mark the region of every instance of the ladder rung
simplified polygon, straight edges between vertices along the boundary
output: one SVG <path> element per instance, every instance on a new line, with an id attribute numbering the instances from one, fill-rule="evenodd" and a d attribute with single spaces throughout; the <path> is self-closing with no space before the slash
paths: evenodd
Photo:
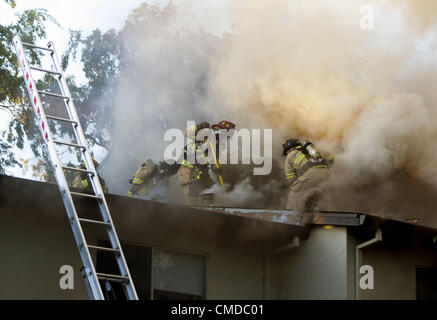
<path id="1" fill-rule="evenodd" d="M 79 221 L 82 222 L 88 223 L 99 224 L 109 226 L 111 226 L 111 224 L 107 222 L 94 220 L 79 218 Z"/>
<path id="2" fill-rule="evenodd" d="M 93 175 L 95 174 L 91 171 L 86 170 L 78 168 L 66 166 L 62 166 L 63 169 L 68 170 L 81 172 L 91 174 L 89 175 Z"/>
<path id="3" fill-rule="evenodd" d="M 40 68 L 32 66 L 30 66 L 30 69 L 39 71 L 49 73 L 55 74 L 61 76 L 62 76 L 62 74 L 58 72 L 50 70 Z"/>
<path id="4" fill-rule="evenodd" d="M 97 250 L 101 251 L 105 251 L 110 252 L 118 253 L 121 251 L 118 249 L 103 247 L 98 246 L 88 245 L 88 248 Z"/>
<path id="5" fill-rule="evenodd" d="M 70 146 L 72 147 L 81 148 L 85 150 L 87 148 L 84 146 L 72 143 L 65 142 L 54 140 L 53 142 L 57 144 Z M 70 168 L 72 167 L 67 167 Z M 87 170 L 82 170 L 85 171 Z M 65 168 L 67 168 L 66 166 Z M 72 168 L 71 170 L 73 170 Z"/>
<path id="6" fill-rule="evenodd" d="M 43 47 L 38 46 L 33 44 L 22 42 L 23 45 L 29 47 L 35 48 L 48 51 L 53 52 L 53 50 L 49 48 Z"/>
<path id="7" fill-rule="evenodd" d="M 60 121 L 68 122 L 73 124 L 77 125 L 77 122 L 73 120 L 59 117 L 54 116 L 46 115 L 46 118 L 49 119 Z"/>
<path id="8" fill-rule="evenodd" d="M 43 91 L 38 90 L 38 93 L 45 95 L 61 98 L 69 100 L 71 99 L 69 97 L 54 93 Z"/>
<path id="9" fill-rule="evenodd" d="M 96 199 L 100 199 L 102 198 L 96 195 L 88 194 L 74 192 L 70 192 L 71 195 L 73 195 L 77 196 L 91 198 Z"/>
<path id="10" fill-rule="evenodd" d="M 113 281 L 129 282 L 129 278 L 124 276 L 108 274 L 100 273 L 96 273 L 96 274 L 99 279 Z"/>

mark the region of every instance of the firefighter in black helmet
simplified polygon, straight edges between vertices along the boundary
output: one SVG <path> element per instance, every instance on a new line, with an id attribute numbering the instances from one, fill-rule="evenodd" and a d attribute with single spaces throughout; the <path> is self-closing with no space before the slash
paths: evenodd
<path id="1" fill-rule="evenodd" d="M 287 209 L 294 209 L 297 215 L 302 221 L 306 221 L 306 217 L 302 214 L 319 210 L 319 204 L 322 200 L 326 204 L 330 205 L 330 195 L 327 187 L 329 179 L 329 169 L 335 161 L 334 156 L 330 153 L 317 148 L 310 142 L 304 141 L 294 138 L 289 138 L 283 145 L 283 156 L 285 156 L 285 162 L 284 169 L 286 178 L 290 184 L 290 190 L 287 205 Z"/>

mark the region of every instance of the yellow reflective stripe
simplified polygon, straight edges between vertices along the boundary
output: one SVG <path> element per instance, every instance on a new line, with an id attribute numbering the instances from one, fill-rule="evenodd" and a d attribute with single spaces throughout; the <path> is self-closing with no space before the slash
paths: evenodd
<path id="1" fill-rule="evenodd" d="M 194 165 L 189 164 L 186 160 L 183 160 L 182 165 L 192 168 L 194 168 Z"/>
<path id="2" fill-rule="evenodd" d="M 144 183 L 144 181 L 140 179 L 134 178 L 133 177 L 132 184 L 134 184 L 139 185 Z"/>
<path id="3" fill-rule="evenodd" d="M 302 155 L 297 158 L 294 163 L 294 168 L 298 167 L 297 166 L 302 160 L 305 156 L 303 153 Z"/>
<path id="4" fill-rule="evenodd" d="M 74 186 L 72 187 L 77 188 L 78 184 L 78 182 L 77 182 L 72 185 Z"/>
<path id="5" fill-rule="evenodd" d="M 313 168 L 328 168 L 328 166 L 326 165 L 317 165 L 315 166 L 311 167 Z"/>
<path id="6" fill-rule="evenodd" d="M 145 187 L 141 189 L 138 193 L 138 194 L 143 195 L 141 194 L 146 194 L 148 190 L 147 191 L 147 187 Z"/>
<path id="7" fill-rule="evenodd" d="M 130 191 L 126 194 L 130 197 L 133 195 L 131 191 Z"/>
<path id="8" fill-rule="evenodd" d="M 202 178 L 200 176 L 204 173 L 201 171 L 200 170 L 197 176 L 197 180 L 198 179 Z"/>
<path id="9" fill-rule="evenodd" d="M 290 180 L 290 179 L 294 179 L 296 177 L 296 173 L 294 172 L 289 172 L 291 173 L 287 173 L 285 174 L 286 178 Z"/>
<path id="10" fill-rule="evenodd" d="M 86 180 L 82 180 L 82 184 L 85 188 L 88 187 L 88 181 Z"/>
<path id="11" fill-rule="evenodd" d="M 335 158 L 334 155 L 330 154 L 327 158 L 327 160 L 333 160 Z"/>
<path id="12" fill-rule="evenodd" d="M 190 140 L 187 142 L 187 146 L 196 151 L 197 151 L 196 143 Z"/>

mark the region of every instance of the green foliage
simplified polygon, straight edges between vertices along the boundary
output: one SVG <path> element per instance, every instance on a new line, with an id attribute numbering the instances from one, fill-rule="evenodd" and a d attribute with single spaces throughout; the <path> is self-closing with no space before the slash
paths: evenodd
<path id="1" fill-rule="evenodd" d="M 65 72 L 66 68 L 67 69 L 69 63 L 69 59 L 71 55 L 74 61 L 76 60 L 76 59 L 78 48 L 82 41 L 82 32 L 78 30 L 69 30 L 70 36 L 68 45 L 68 49 L 64 53 L 62 56 L 61 62 L 61 66 Z"/>
<path id="2" fill-rule="evenodd" d="M 84 47 L 82 51 L 82 58 L 81 60 L 84 64 L 84 69 L 85 75 L 89 81 L 89 98 L 94 99 L 103 94 L 106 86 L 111 79 L 116 79 L 118 72 L 118 64 L 120 51 L 117 33 L 112 29 L 103 34 L 99 29 L 95 29 L 91 35 L 84 40 Z"/>
<path id="3" fill-rule="evenodd" d="M 62 66 L 65 70 L 69 63 L 70 56 L 76 60 L 78 50 L 81 49 L 81 61 L 83 64 L 83 70 L 88 81 L 84 88 L 87 91 L 84 100 L 92 100 L 100 97 L 104 92 L 110 82 L 117 79 L 119 71 L 120 49 L 120 43 L 118 33 L 112 29 L 103 34 L 99 29 L 95 29 L 90 36 L 83 38 L 81 32 L 76 30 L 70 30 L 70 34 L 69 47 L 62 57 Z"/>
<path id="4" fill-rule="evenodd" d="M 12 9 L 13 7 L 13 10 L 16 6 L 16 2 L 13 0 L 5 0 L 5 2 L 11 6 Z"/>
<path id="5" fill-rule="evenodd" d="M 0 164 L 3 168 L 0 172 L 4 173 L 4 168 L 13 166 L 19 164 L 15 158 L 14 154 L 11 150 L 12 146 L 23 148 L 25 139 L 31 140 L 31 147 L 36 157 L 43 157 L 39 142 L 39 132 L 34 120 L 31 108 L 29 107 L 27 95 L 19 66 L 12 44 L 12 40 L 15 34 L 20 34 L 23 41 L 33 43 L 46 36 L 45 24 L 48 20 L 59 26 L 55 19 L 44 9 L 35 9 L 33 10 L 27 10 L 15 14 L 16 18 L 15 21 L 8 25 L 0 24 L 0 112 L 7 112 L 12 116 L 12 120 L 9 124 L 9 131 L 1 133 L 0 150 Z M 41 54 L 34 50 L 28 50 L 28 58 L 31 65 L 40 65 L 41 61 Z M 16 5 L 15 1 L 5 0 L 13 9 Z"/>
<path id="6" fill-rule="evenodd" d="M 69 47 L 62 57 L 62 67 L 67 68 L 70 59 L 76 60 L 78 54 L 80 51 L 80 60 L 83 66 L 84 73 L 88 81 L 85 85 L 77 86 L 72 77 L 69 82 L 70 92 L 72 93 L 80 118 L 83 127 L 88 129 L 93 128 L 93 134 L 86 135 L 91 146 L 96 144 L 107 148 L 109 143 L 104 133 L 110 126 L 106 116 L 110 104 L 113 84 L 117 81 L 119 76 L 120 54 L 120 43 L 119 34 L 113 29 L 103 33 L 97 28 L 88 37 L 83 37 L 81 32 L 76 30 L 70 30 L 70 34 Z"/>

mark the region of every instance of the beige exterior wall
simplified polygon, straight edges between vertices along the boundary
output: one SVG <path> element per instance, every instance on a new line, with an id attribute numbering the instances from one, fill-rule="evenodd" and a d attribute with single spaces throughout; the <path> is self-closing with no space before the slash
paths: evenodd
<path id="1" fill-rule="evenodd" d="M 406 248 L 387 248 L 383 241 L 371 247 L 365 248 L 362 251 L 361 265 L 369 265 L 373 267 L 374 273 L 374 290 L 359 290 L 359 299 L 367 300 L 372 299 L 416 300 L 416 266 L 429 267 L 437 268 L 437 251 L 427 250 L 420 246 L 413 246 Z"/>
<path id="2" fill-rule="evenodd" d="M 70 229 L 66 222 L 66 216 L 53 220 L 42 215 L 41 211 L 35 210 L 33 218 L 21 218 L 12 214 L 0 224 L 0 251 L 2 255 L 2 262 L 0 266 L 1 283 L 0 288 L 0 299 L 87 299 L 80 274 L 81 261 Z M 222 238 L 206 238 L 198 233 L 181 233 L 177 236 L 165 236 L 165 226 L 158 227 L 151 225 L 140 233 L 132 232 L 128 234 L 119 229 L 121 242 L 200 254 L 207 256 L 207 281 L 206 286 L 208 299 L 263 299 L 263 255 L 262 250 L 249 244 L 240 244 L 236 241 L 229 241 Z M 74 267 L 75 285 L 75 290 L 61 290 L 58 283 L 61 276 L 58 269 L 63 265 L 70 265 Z"/>
<path id="3" fill-rule="evenodd" d="M 329 229 L 314 226 L 309 237 L 301 229 L 288 225 L 260 221 L 150 202 L 111 196 L 108 201 L 120 239 L 125 243 L 205 255 L 207 261 L 206 288 L 206 299 L 354 299 L 355 289 L 355 245 L 370 239 L 358 239 L 342 226 Z M 87 299 L 80 273 L 81 262 L 66 215 L 55 186 L 40 184 L 23 189 L 23 185 L 8 181 L 6 190 L 0 178 L 0 299 Z M 383 242 L 362 250 L 362 264 L 371 265 L 374 269 L 375 290 L 360 290 L 360 299 L 416 299 L 415 267 L 420 266 L 437 268 L 437 256 L 435 247 L 425 248 L 420 241 L 408 241 L 418 237 L 413 233 L 406 235 L 404 244 L 392 246 L 383 232 Z M 75 290 L 61 290 L 59 286 L 59 270 L 62 265 L 70 265 L 74 268 Z M 301 236 L 300 247 L 276 255 L 266 254 L 291 242 L 295 235 Z M 88 209 L 88 204 L 84 202 L 81 209 Z M 97 232 L 96 237 L 101 237 L 95 228 L 88 233 Z"/>
<path id="4" fill-rule="evenodd" d="M 0 210 L 1 221 L 0 226 L 0 250 L 1 254 L 0 271 L 0 299 L 83 299 L 87 297 L 79 273 L 81 265 L 77 247 L 75 245 L 72 232 L 68 228 L 66 217 L 48 218 L 48 213 L 33 207 L 32 215 L 23 215 L 13 207 L 6 211 L 3 206 Z M 62 265 L 71 265 L 74 269 L 74 278 L 75 290 L 60 290 L 59 281 L 62 275 L 58 272 Z"/>
<path id="5" fill-rule="evenodd" d="M 355 299 L 355 285 L 356 281 L 355 268 L 355 249 L 357 245 L 373 238 L 373 234 L 369 232 L 369 239 L 359 239 L 353 235 L 346 228 L 336 227 L 332 231 L 317 227 L 312 229 L 309 239 L 301 241 L 300 247 L 276 256 L 271 256 L 267 261 L 268 271 L 267 299 Z M 370 300 L 389 299 L 412 300 L 416 299 L 416 266 L 437 269 L 437 248 L 431 244 L 430 238 L 424 239 L 419 228 L 418 233 L 410 232 L 398 241 L 392 238 L 387 239 L 387 234 L 382 233 L 383 241 L 362 249 L 360 266 L 369 265 L 373 267 L 374 275 L 374 290 L 359 290 L 359 299 Z M 409 230 L 407 225 L 403 225 L 404 229 Z M 358 274 L 358 279 L 363 276 Z"/>
<path id="6" fill-rule="evenodd" d="M 179 207 L 161 205 L 151 202 L 111 196 L 108 202 L 121 242 L 200 254 L 206 256 L 207 264 L 206 295 L 208 299 L 262 299 L 264 294 L 264 252 L 284 244 L 295 235 L 293 226 L 279 224 Z M 81 262 L 66 215 L 56 187 L 39 184 L 29 187 L 32 190 L 24 190 L 19 184 L 14 191 L 14 181 L 8 183 L 9 189 L 2 189 L 2 181 L 0 181 L 0 250 L 1 254 L 0 273 L 0 299 L 87 299 L 80 273 Z M 59 286 L 59 270 L 62 265 L 70 265 L 74 267 L 75 290 L 61 290 Z M 87 202 L 82 202 L 80 208 L 88 210 Z M 32 192 L 39 193 L 35 197 Z"/>
<path id="7" fill-rule="evenodd" d="M 346 299 L 347 295 L 346 265 L 347 257 L 347 232 L 346 228 L 338 227 L 328 230 L 321 227 L 314 227 L 311 231 L 310 237 L 306 240 L 301 240 L 299 247 L 270 258 L 271 262 L 271 266 L 269 274 L 274 284 L 273 288 L 269 289 L 269 299 L 288 299 L 292 300 L 309 299 Z"/>

